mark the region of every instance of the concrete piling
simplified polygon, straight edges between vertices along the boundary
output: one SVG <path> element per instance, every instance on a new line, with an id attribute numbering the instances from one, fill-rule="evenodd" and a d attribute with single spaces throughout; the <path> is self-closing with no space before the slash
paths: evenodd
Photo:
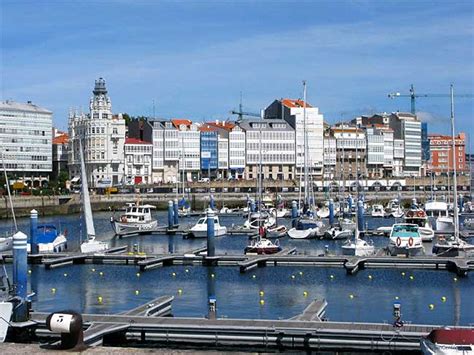
<path id="1" fill-rule="evenodd" d="M 14 293 L 17 298 L 19 303 L 14 307 L 13 316 L 13 320 L 17 322 L 27 321 L 28 317 L 28 308 L 26 303 L 27 291 L 27 236 L 21 232 L 17 232 L 13 237 L 13 279 Z"/>
<path id="2" fill-rule="evenodd" d="M 364 211 L 363 203 L 360 199 L 357 204 L 357 222 L 359 231 L 363 231 L 365 230 Z"/>
<path id="3" fill-rule="evenodd" d="M 31 254 L 38 254 L 39 250 L 38 248 L 37 237 L 38 214 L 38 212 L 34 209 L 30 211 L 30 238 Z"/>
<path id="4" fill-rule="evenodd" d="M 335 200 L 331 199 L 329 201 L 329 224 L 332 226 L 334 223 L 334 201 Z"/>
<path id="5" fill-rule="evenodd" d="M 175 199 L 173 205 L 174 222 L 174 226 L 178 226 L 179 225 L 179 221 L 178 204 L 178 199 Z"/>
<path id="6" fill-rule="evenodd" d="M 173 229 L 174 225 L 174 218 L 173 205 L 173 201 L 169 200 L 171 201 L 168 201 L 168 227 L 169 229 Z"/>
<path id="7" fill-rule="evenodd" d="M 215 233 L 214 216 L 215 216 L 214 212 L 212 209 L 208 209 L 207 214 L 207 256 L 210 257 L 214 257 L 215 255 L 215 244 L 214 246 Z"/>

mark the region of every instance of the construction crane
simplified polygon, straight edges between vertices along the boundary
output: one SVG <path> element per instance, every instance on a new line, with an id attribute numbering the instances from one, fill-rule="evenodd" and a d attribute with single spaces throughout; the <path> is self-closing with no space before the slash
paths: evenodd
<path id="1" fill-rule="evenodd" d="M 238 115 L 238 121 L 239 121 L 243 120 L 243 116 L 260 117 L 261 117 L 261 115 L 256 113 L 249 112 L 245 112 L 243 111 L 242 98 L 242 92 L 240 92 L 240 97 L 239 110 L 237 111 L 233 110 L 229 112 L 233 115 Z"/>
<path id="2" fill-rule="evenodd" d="M 416 114 L 416 108 L 415 101 L 416 103 L 416 98 L 423 97 L 450 97 L 450 95 L 448 94 L 421 94 L 415 93 L 414 85 L 412 84 L 411 83 L 410 89 L 410 93 L 408 94 L 402 94 L 398 92 L 388 94 L 388 97 L 392 99 L 400 97 L 410 97 L 411 101 L 411 112 L 412 114 Z M 460 94 L 456 95 L 453 96 L 457 97 L 474 97 L 473 95 L 469 94 Z"/>

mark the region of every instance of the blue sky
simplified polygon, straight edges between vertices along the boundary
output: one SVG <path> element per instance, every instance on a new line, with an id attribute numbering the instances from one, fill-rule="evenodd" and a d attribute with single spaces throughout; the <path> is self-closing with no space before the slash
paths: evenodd
<path id="1" fill-rule="evenodd" d="M 157 117 L 186 117 L 196 120 L 228 118 L 230 109 L 237 108 L 242 90 L 245 110 L 257 112 L 278 97 L 302 97 L 302 79 L 308 81 L 308 101 L 319 108 L 329 122 L 352 118 L 359 114 L 410 109 L 409 98 L 387 99 L 388 92 L 408 92 L 411 82 L 419 93 L 449 93 L 449 84 L 454 82 L 456 93 L 474 94 L 474 2 L 467 0 L 439 1 L 356 1 L 195 1 L 75 1 L 55 0 L 36 1 L 4 0 L 0 2 L 1 18 L 0 86 L 2 99 L 30 100 L 54 111 L 55 125 L 66 129 L 68 107 L 87 108 L 94 81 L 98 76 L 106 79 L 114 112 L 127 112 L 133 115 L 151 115 L 154 99 Z M 449 132 L 449 98 L 420 98 L 416 103 L 422 119 L 430 121 L 430 132 Z M 457 129 L 473 133 L 474 98 L 457 98 L 456 103 Z"/>

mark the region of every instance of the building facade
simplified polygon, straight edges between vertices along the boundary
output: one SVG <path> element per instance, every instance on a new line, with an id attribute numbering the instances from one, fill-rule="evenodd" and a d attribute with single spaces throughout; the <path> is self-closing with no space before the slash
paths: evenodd
<path id="1" fill-rule="evenodd" d="M 67 133 L 58 131 L 55 129 L 53 129 L 52 150 L 52 161 L 53 165 L 52 176 L 53 179 L 57 179 L 62 172 L 69 174 L 68 167 L 68 153 L 69 137 Z"/>
<path id="2" fill-rule="evenodd" d="M 124 146 L 125 168 L 125 180 L 127 185 L 150 184 L 153 182 L 152 175 L 153 144 L 136 138 L 126 138 Z"/>
<path id="3" fill-rule="evenodd" d="M 366 166 L 368 178 L 374 178 L 378 179 L 383 178 L 389 178 L 393 176 L 393 155 L 394 147 L 393 130 L 382 125 L 374 125 L 366 129 L 367 145 L 367 153 Z"/>
<path id="4" fill-rule="evenodd" d="M 323 177 L 326 182 L 335 178 L 336 178 L 336 169 L 337 153 L 337 149 L 336 138 L 332 134 L 331 130 L 326 130 L 324 138 L 324 155 L 323 153 L 324 170 Z"/>
<path id="5" fill-rule="evenodd" d="M 126 126 L 122 114 L 114 115 L 112 111 L 111 102 L 108 96 L 104 78 L 100 78 L 96 81 L 89 107 L 89 113 L 79 113 L 71 110 L 69 117 L 69 134 L 70 140 L 68 161 L 70 176 L 74 179 L 80 179 L 80 147 L 79 142 L 81 140 L 87 177 L 89 178 L 89 186 L 101 188 L 125 183 L 124 174 L 124 147 Z"/>
<path id="6" fill-rule="evenodd" d="M 466 138 L 465 133 L 460 132 L 455 138 L 455 162 L 453 162 L 453 157 L 452 138 L 451 136 L 435 134 L 429 135 L 431 158 L 430 170 L 436 174 L 452 172 L 455 165 L 457 171 L 460 172 L 468 171 L 468 167 L 466 163 L 465 142 Z"/>
<path id="7" fill-rule="evenodd" d="M 0 103 L 0 136 L 1 154 L 0 161 L 5 167 L 9 175 L 26 184 L 34 187 L 46 185 L 49 180 L 49 176 L 52 172 L 52 112 L 31 102 L 21 103 L 8 100 Z"/>
<path id="8" fill-rule="evenodd" d="M 298 174 L 304 171 L 305 157 L 305 145 L 307 157 L 306 162 L 309 174 L 314 175 L 321 175 L 323 167 L 323 138 L 324 118 L 318 108 L 306 103 L 302 100 L 285 98 L 285 99 L 276 100 L 265 109 L 264 114 L 265 119 L 284 119 L 295 131 L 295 150 L 296 158 L 295 162 Z"/>
<path id="9" fill-rule="evenodd" d="M 295 131 L 288 123 L 283 120 L 277 119 L 272 120 L 270 119 L 250 119 L 241 121 L 239 125 L 246 135 L 246 158 L 245 179 L 256 179 L 258 175 L 260 163 L 262 166 L 263 179 L 284 180 L 295 178 Z"/>
<path id="10" fill-rule="evenodd" d="M 364 130 L 351 125 L 342 124 L 331 128 L 335 139 L 336 139 L 337 159 L 336 176 L 341 180 L 352 180 L 357 178 L 357 172 L 358 170 L 360 175 L 365 174 L 364 170 L 366 162 L 366 135 Z"/>

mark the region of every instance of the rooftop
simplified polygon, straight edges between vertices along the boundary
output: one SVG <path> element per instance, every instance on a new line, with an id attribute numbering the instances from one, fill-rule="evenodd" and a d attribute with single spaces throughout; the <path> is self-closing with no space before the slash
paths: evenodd
<path id="1" fill-rule="evenodd" d="M 301 108 L 305 106 L 305 102 L 302 100 L 298 99 L 294 99 L 284 98 L 285 99 L 281 99 L 282 104 L 287 107 L 290 108 L 301 107 Z M 312 106 L 307 102 L 306 101 L 306 106 L 307 108 L 311 108 Z"/>
<path id="2" fill-rule="evenodd" d="M 48 110 L 47 109 L 34 104 L 30 101 L 26 103 L 22 103 L 9 100 L 4 101 L 0 102 L 0 110 L 13 111 L 24 111 L 37 113 L 52 114 L 52 111 Z"/>
<path id="3" fill-rule="evenodd" d="M 191 120 L 187 119 L 181 119 L 175 118 L 177 119 L 171 119 L 172 124 L 176 127 L 174 128 L 178 128 L 182 125 L 184 125 L 189 128 L 191 126 L 192 122 Z"/>
<path id="4" fill-rule="evenodd" d="M 59 136 L 53 138 L 52 140 L 52 144 L 67 144 L 69 140 L 69 137 L 67 133 L 63 133 L 65 134 L 57 135 Z"/>

